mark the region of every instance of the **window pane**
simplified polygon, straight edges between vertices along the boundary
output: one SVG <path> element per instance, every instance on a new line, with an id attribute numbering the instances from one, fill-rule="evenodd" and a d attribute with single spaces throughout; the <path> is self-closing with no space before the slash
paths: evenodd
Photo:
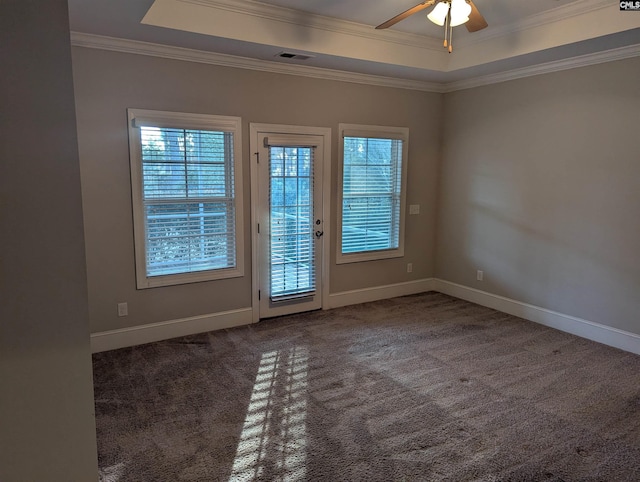
<path id="1" fill-rule="evenodd" d="M 145 220 L 146 258 L 147 277 L 236 267 L 235 241 L 235 215 L 233 165 L 233 134 L 227 132 L 151 127 L 142 126 L 140 130 L 142 153 L 142 189 Z"/>
<path id="2" fill-rule="evenodd" d="M 232 184 L 228 183 L 227 167 L 223 164 L 207 164 L 203 163 L 199 164 L 193 163 L 187 164 L 187 175 L 188 197 L 208 197 L 215 196 L 219 197 L 232 196 Z"/>
<path id="3" fill-rule="evenodd" d="M 307 147 L 283 147 L 271 146 L 269 150 L 270 164 L 270 231 L 269 235 L 270 265 L 270 299 L 280 299 L 315 292 L 315 285 L 313 239 L 313 215 L 312 149 Z"/>
<path id="4" fill-rule="evenodd" d="M 342 218 L 342 254 L 394 249 L 399 248 L 400 213 L 402 158 L 402 141 L 394 139 L 359 137 L 345 137 L 343 153 L 343 195 Z"/>
<path id="5" fill-rule="evenodd" d="M 186 196 L 186 172 L 185 165 L 181 164 L 158 162 L 145 162 L 143 165 L 143 195 L 144 199 L 183 198 Z"/>
<path id="6" fill-rule="evenodd" d="M 234 211 L 232 202 L 226 203 L 203 203 L 149 204 L 145 206 L 147 241 L 147 276 L 153 276 L 231 267 L 235 265 L 235 252 L 229 248 L 234 238 Z"/>

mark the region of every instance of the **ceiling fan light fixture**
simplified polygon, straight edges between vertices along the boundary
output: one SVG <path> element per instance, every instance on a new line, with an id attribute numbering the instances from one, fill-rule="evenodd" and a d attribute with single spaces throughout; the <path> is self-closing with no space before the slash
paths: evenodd
<path id="1" fill-rule="evenodd" d="M 410 8 L 374 28 L 379 29 L 384 29 L 394 25 L 398 22 L 412 15 L 428 8 L 434 6 L 432 10 L 427 16 L 428 20 L 439 26 L 444 26 L 444 35 L 443 46 L 448 49 L 450 54 L 452 51 L 452 43 L 453 27 L 467 23 L 466 27 L 469 32 L 475 32 L 488 26 L 486 21 L 475 6 L 473 0 L 423 0 L 422 2 Z"/>
<path id="2" fill-rule="evenodd" d="M 473 8 L 464 0 L 452 0 L 451 5 L 451 18 L 450 23 L 451 27 L 459 26 L 469 21 L 469 16 Z"/>
<path id="3" fill-rule="evenodd" d="M 439 26 L 443 26 L 446 20 L 450 5 L 449 6 L 449 2 L 442 1 L 437 4 L 431 12 L 426 16 L 430 21 Z"/>
<path id="4" fill-rule="evenodd" d="M 469 17 L 460 17 L 456 19 L 452 15 L 450 27 L 455 27 L 463 24 L 469 21 Z"/>

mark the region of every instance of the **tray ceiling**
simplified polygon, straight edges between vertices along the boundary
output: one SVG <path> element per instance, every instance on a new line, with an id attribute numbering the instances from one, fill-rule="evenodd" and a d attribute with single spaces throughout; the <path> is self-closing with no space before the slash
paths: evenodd
<path id="1" fill-rule="evenodd" d="M 417 14 L 386 30 L 375 30 L 374 26 L 419 2 L 415 0 L 271 0 L 264 2 L 244 0 L 69 0 L 71 27 L 75 44 L 113 49 L 129 40 L 128 51 L 135 51 L 134 45 L 158 53 L 160 46 L 172 49 L 174 58 L 178 49 L 201 58 L 211 53 L 212 64 L 221 59 L 233 66 L 232 57 L 252 69 L 259 61 L 264 70 L 279 66 L 287 72 L 323 76 L 320 70 L 348 76 L 375 76 L 406 81 L 408 87 L 423 85 L 426 90 L 439 90 L 438 86 L 466 85 L 473 80 L 552 65 L 577 59 L 594 58 L 600 62 L 611 52 L 614 59 L 640 54 L 640 12 L 620 12 L 618 3 L 605 0 L 473 0 L 490 26 L 480 32 L 470 33 L 463 27 L 454 28 L 454 53 L 448 54 L 442 46 L 442 29 L 430 23 L 424 14 Z M 307 60 L 281 58 L 277 56 L 282 51 L 307 55 Z"/>

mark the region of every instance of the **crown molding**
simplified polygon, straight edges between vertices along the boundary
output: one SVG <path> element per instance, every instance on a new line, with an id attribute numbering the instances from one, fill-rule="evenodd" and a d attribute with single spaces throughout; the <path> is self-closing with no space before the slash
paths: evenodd
<path id="1" fill-rule="evenodd" d="M 149 56 L 252 70 L 275 73 L 354 83 L 440 93 L 446 91 L 443 83 L 411 80 L 342 71 L 309 66 L 295 65 L 271 61 L 254 59 L 243 57 L 145 42 L 77 32 L 71 32 L 71 42 L 73 46 Z"/>
<path id="2" fill-rule="evenodd" d="M 427 82 L 364 74 L 307 66 L 287 64 L 271 61 L 261 60 L 139 41 L 102 36 L 71 31 L 71 44 L 75 46 L 171 59 L 245 69 L 315 78 L 320 79 L 439 93 L 447 93 L 538 75 L 640 56 L 640 45 L 633 45 L 512 70 L 448 83 Z"/>
<path id="3" fill-rule="evenodd" d="M 488 75 L 443 84 L 443 92 L 447 93 L 462 90 L 513 80 L 544 74 L 573 69 L 582 67 L 640 56 L 640 45 L 632 45 L 609 50 L 540 64 L 536 65 Z"/>
<path id="4" fill-rule="evenodd" d="M 236 13 L 284 23 L 369 39 L 382 40 L 392 43 L 440 52 L 442 48 L 442 41 L 433 37 L 391 30 L 375 30 L 372 26 L 350 21 L 305 12 L 275 5 L 267 4 L 251 0 L 177 0 L 180 2 L 193 4 L 211 8 L 220 9 Z"/>
<path id="5" fill-rule="evenodd" d="M 542 26 L 551 24 L 587 13 L 593 11 L 605 8 L 612 8 L 613 4 L 610 0 L 581 0 L 545 11 L 529 16 L 521 20 L 505 25 L 474 33 L 473 36 L 469 36 L 461 39 L 458 42 L 459 47 L 505 36 L 522 31 Z"/>

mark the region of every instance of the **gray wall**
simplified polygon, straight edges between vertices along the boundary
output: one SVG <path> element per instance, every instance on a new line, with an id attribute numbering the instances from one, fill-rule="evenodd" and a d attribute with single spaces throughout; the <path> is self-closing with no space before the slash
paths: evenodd
<path id="1" fill-rule="evenodd" d="M 251 305 L 249 134 L 249 122 L 329 127 L 333 129 L 331 225 L 335 234 L 338 141 L 337 128 L 339 122 L 381 125 L 410 127 L 408 204 L 421 204 L 421 214 L 407 217 L 405 258 L 335 266 L 335 237 L 332 241 L 330 284 L 331 293 L 432 277 L 434 272 L 433 261 L 437 170 L 441 135 L 442 95 L 314 79 L 82 48 L 73 48 L 73 59 L 85 224 L 91 330 L 96 332 L 247 307 Z M 134 260 L 126 112 L 127 107 L 161 110 L 239 116 L 243 119 L 246 264 L 245 276 L 241 278 L 142 290 L 135 289 Z M 129 302 L 129 317 L 117 317 L 116 302 Z M 407 262 L 413 262 L 413 273 L 406 274 Z"/>
<path id="2" fill-rule="evenodd" d="M 0 294 L 0 481 L 97 481 L 97 466 L 93 404 L 81 198 L 66 0 L 3 0 L 0 9 L 0 178 Z"/>
<path id="3" fill-rule="evenodd" d="M 613 327 L 640 334 L 640 258 L 638 251 L 640 244 L 640 82 L 640 58 L 629 59 L 452 93 L 445 96 L 445 127 L 440 185 L 436 258 L 436 275 L 440 278 Z M 476 281 L 476 269 L 484 270 L 485 281 Z"/>

